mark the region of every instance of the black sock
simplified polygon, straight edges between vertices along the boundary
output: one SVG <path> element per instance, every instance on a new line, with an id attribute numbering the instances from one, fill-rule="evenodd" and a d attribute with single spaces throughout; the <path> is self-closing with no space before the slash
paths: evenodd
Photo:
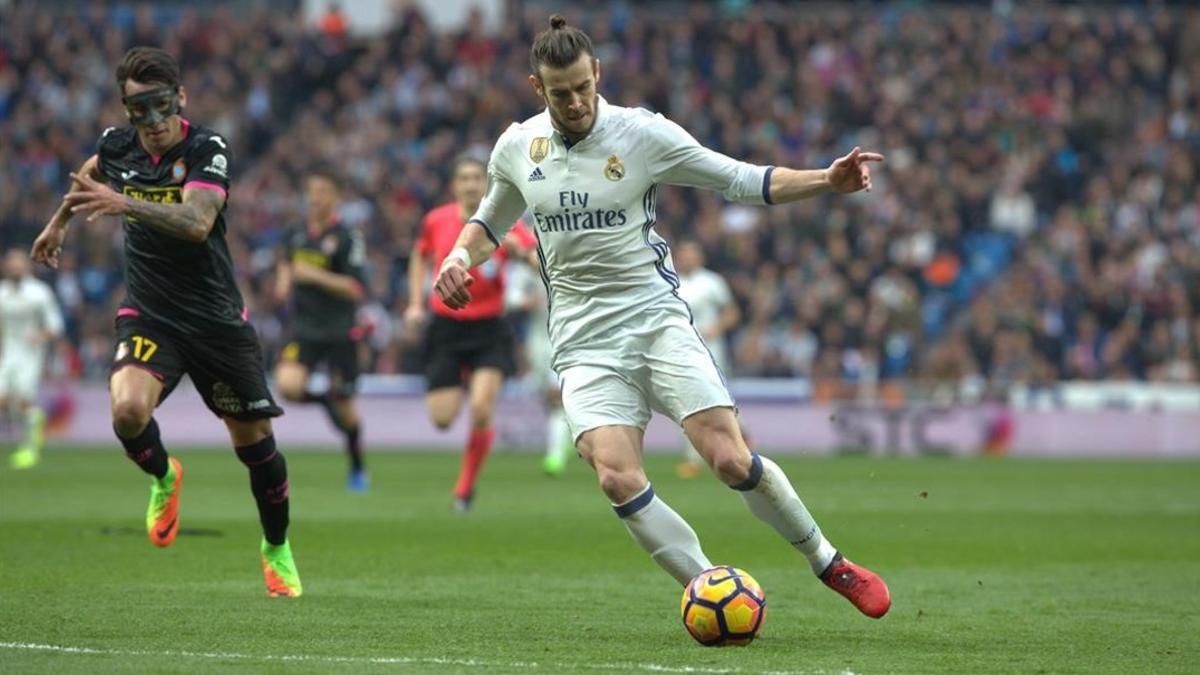
<path id="1" fill-rule="evenodd" d="M 364 464 L 360 440 L 360 435 L 361 427 L 357 426 L 349 429 L 343 429 L 346 439 L 346 449 L 351 465 L 352 471 L 358 472 L 364 470 Z"/>
<path id="2" fill-rule="evenodd" d="M 328 395 L 314 396 L 309 393 L 308 398 L 322 405 L 333 425 L 345 436 L 346 450 L 353 471 L 360 471 L 364 470 L 364 464 L 360 440 L 361 425 L 350 426 L 341 418 L 335 405 L 336 401 L 333 397 Z"/>
<path id="3" fill-rule="evenodd" d="M 145 472 L 161 480 L 168 472 L 168 456 L 161 442 L 159 429 L 156 421 L 152 418 L 144 430 L 137 436 L 131 439 L 127 439 L 117 435 L 125 450 L 127 457 L 135 463 Z"/>
<path id="4" fill-rule="evenodd" d="M 285 542 L 289 522 L 288 483 L 286 462 L 283 455 L 276 449 L 275 440 L 273 434 L 254 444 L 235 448 L 238 458 L 249 469 L 251 489 L 256 501 L 265 538 L 271 545 L 278 545 Z"/>

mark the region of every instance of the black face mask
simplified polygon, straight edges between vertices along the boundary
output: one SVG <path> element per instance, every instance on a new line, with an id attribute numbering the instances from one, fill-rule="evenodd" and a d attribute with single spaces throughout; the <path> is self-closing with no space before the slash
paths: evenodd
<path id="1" fill-rule="evenodd" d="M 122 102 L 125 106 L 129 120 L 134 126 L 152 126 L 180 112 L 179 95 L 179 90 L 165 87 L 144 93 L 123 97 Z"/>

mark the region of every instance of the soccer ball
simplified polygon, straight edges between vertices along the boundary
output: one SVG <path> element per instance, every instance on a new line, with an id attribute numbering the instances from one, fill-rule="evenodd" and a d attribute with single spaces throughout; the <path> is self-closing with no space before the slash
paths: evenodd
<path id="1" fill-rule="evenodd" d="M 759 634 L 765 617 L 766 597 L 759 583 L 745 571 L 729 566 L 717 566 L 704 571 L 691 580 L 684 589 L 681 605 L 682 621 L 689 634 L 699 643 L 706 646 L 748 645 Z"/>

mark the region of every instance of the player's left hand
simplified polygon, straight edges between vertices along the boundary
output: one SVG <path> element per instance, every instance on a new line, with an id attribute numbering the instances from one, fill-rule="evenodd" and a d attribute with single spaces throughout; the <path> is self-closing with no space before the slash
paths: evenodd
<path id="1" fill-rule="evenodd" d="M 884 159 L 883 155 L 873 152 L 865 152 L 856 146 L 850 153 L 834 161 L 826 171 L 826 178 L 831 188 L 837 193 L 849 193 L 861 190 L 871 191 L 871 177 L 868 162 L 880 162 Z"/>
<path id="2" fill-rule="evenodd" d="M 70 177 L 76 182 L 77 188 L 64 196 L 64 201 L 71 205 L 71 214 L 88 213 L 87 221 L 91 222 L 104 215 L 119 215 L 125 212 L 128 207 L 128 198 L 86 174 L 71 173 Z"/>

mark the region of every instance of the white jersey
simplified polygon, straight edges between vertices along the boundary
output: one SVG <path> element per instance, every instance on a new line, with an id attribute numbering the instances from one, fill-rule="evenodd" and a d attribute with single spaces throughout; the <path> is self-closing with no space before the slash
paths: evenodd
<path id="1" fill-rule="evenodd" d="M 691 309 L 694 324 L 705 340 L 719 367 L 728 372 L 728 362 L 724 336 L 713 338 L 707 338 L 719 325 L 722 313 L 735 301 L 727 283 L 718 273 L 702 268 L 694 271 L 690 274 L 680 276 L 679 294 Z"/>
<path id="2" fill-rule="evenodd" d="M 63 323 L 56 300 L 49 286 L 34 277 L 26 277 L 16 282 L 9 280 L 0 281 L 0 361 L 27 360 L 38 360 L 37 369 L 41 367 L 39 356 L 45 351 L 40 335 L 44 330 L 56 336 L 62 333 Z"/>
<path id="3" fill-rule="evenodd" d="M 481 223 L 497 243 L 526 210 L 530 213 L 549 296 L 549 333 L 555 351 L 554 368 L 561 373 L 568 366 L 593 362 L 597 356 L 620 348 L 632 336 L 655 330 L 659 310 L 687 318 L 687 308 L 677 294 L 679 283 L 666 242 L 654 231 L 656 190 L 660 183 L 717 190 L 735 202 L 768 204 L 770 168 L 741 162 L 706 148 L 675 123 L 643 109 L 612 106 L 601 98 L 597 105 L 595 126 L 585 139 L 570 145 L 554 128 L 547 111 L 509 127 L 498 140 L 488 165 L 488 192 L 472 220 Z"/>

